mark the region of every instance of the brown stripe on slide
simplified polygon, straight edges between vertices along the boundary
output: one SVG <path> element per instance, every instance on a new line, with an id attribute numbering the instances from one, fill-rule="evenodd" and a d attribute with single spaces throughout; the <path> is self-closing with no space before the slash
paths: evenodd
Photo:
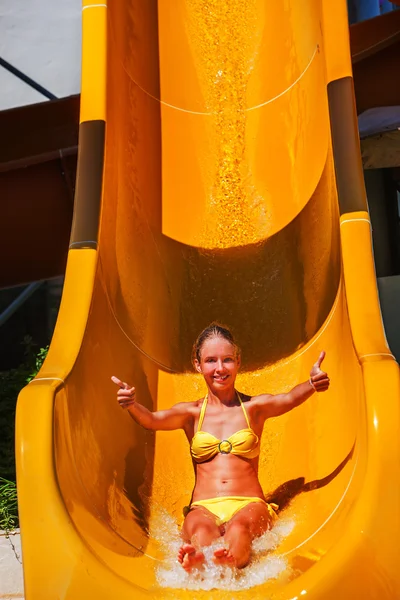
<path id="1" fill-rule="evenodd" d="M 70 248 L 74 249 L 85 248 L 97 248 L 99 221 L 101 202 L 103 168 L 105 133 L 105 122 L 101 120 L 94 120 L 81 123 L 79 130 L 79 143 L 75 198 L 73 219 L 70 242 Z"/>
<path id="2" fill-rule="evenodd" d="M 349 76 L 330 82 L 327 87 L 335 170 L 340 214 L 358 211 L 368 211 L 360 152 L 360 148 L 354 94 L 353 79 Z"/>

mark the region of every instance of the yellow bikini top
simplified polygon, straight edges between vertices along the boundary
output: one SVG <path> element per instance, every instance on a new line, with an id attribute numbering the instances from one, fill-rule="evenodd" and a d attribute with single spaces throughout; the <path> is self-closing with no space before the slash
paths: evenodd
<path id="1" fill-rule="evenodd" d="M 201 431 L 201 427 L 203 423 L 208 399 L 208 393 L 205 397 L 201 408 L 198 426 L 197 430 L 191 441 L 191 454 L 195 462 L 200 463 L 209 460 L 219 453 L 226 454 L 230 453 L 238 456 L 251 459 L 257 457 L 260 451 L 259 442 L 259 438 L 250 426 L 248 416 L 243 403 L 237 391 L 236 393 L 244 413 L 248 428 L 242 429 L 236 432 L 226 439 L 220 440 L 213 435 L 205 431 Z"/>

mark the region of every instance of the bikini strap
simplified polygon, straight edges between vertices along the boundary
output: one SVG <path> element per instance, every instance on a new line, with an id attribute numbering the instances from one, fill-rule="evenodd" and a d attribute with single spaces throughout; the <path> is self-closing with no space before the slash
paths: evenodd
<path id="1" fill-rule="evenodd" d="M 200 415 L 197 430 L 198 431 L 200 431 L 202 426 L 205 414 L 208 398 L 208 393 L 207 393 L 203 401 L 200 413 Z"/>
<path id="2" fill-rule="evenodd" d="M 238 392 L 236 391 L 237 396 L 240 402 L 241 407 L 242 407 L 247 424 L 249 429 L 252 429 L 250 424 L 246 409 L 245 408 L 243 401 L 242 401 L 240 396 Z"/>

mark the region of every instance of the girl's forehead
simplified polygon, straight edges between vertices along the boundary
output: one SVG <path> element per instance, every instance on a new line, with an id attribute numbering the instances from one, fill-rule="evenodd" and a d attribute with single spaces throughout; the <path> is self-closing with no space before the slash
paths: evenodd
<path id="1" fill-rule="evenodd" d="M 209 339 L 205 341 L 202 347 L 202 354 L 208 354 L 211 352 L 220 352 L 228 354 L 235 354 L 235 348 L 232 343 L 225 339 L 220 337 L 215 336 L 215 337 Z"/>

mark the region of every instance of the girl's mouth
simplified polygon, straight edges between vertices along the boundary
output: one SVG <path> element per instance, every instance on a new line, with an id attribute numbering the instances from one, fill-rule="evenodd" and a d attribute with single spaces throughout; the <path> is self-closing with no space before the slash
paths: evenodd
<path id="1" fill-rule="evenodd" d="M 228 378 L 228 375 L 223 375 L 225 376 L 214 376 L 214 381 L 222 383 L 223 382 Z"/>

